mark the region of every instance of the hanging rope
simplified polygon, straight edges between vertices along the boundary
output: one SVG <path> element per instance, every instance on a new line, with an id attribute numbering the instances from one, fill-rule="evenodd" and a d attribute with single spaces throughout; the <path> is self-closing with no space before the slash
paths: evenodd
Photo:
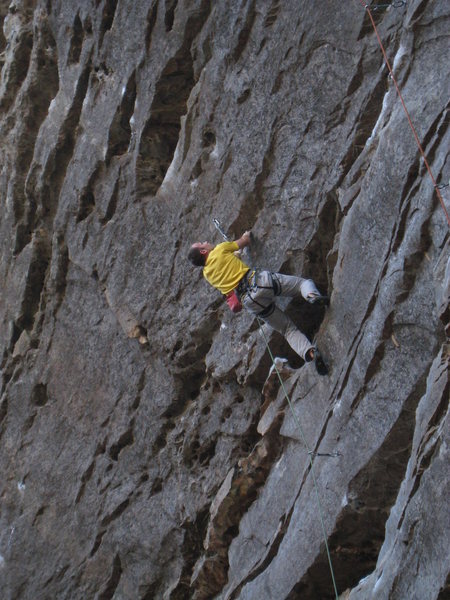
<path id="1" fill-rule="evenodd" d="M 285 387 L 283 379 L 277 366 L 266 335 L 263 326 L 264 322 L 258 315 L 256 318 L 263 336 L 268 352 L 284 393 L 301 436 L 303 443 L 307 450 L 314 487 L 317 501 L 319 516 L 332 580 L 336 600 L 339 599 L 336 582 L 329 549 L 323 515 L 323 510 L 318 489 L 317 481 L 314 470 L 313 457 L 318 456 L 337 457 L 341 454 L 337 452 L 331 453 L 320 453 L 310 450 L 301 426 Z M 225 241 L 229 241 L 229 238 L 225 232 L 218 219 L 214 218 L 213 221 L 214 225 Z"/>
<path id="2" fill-rule="evenodd" d="M 323 514 L 323 510 L 320 498 L 318 486 L 312 456 L 339 456 L 339 453 L 317 453 L 311 450 L 308 445 L 299 420 L 294 410 L 292 403 L 285 387 L 284 382 L 277 366 L 272 352 L 263 326 L 264 322 L 261 318 L 256 316 L 261 331 L 274 368 L 276 372 L 284 394 L 286 398 L 292 414 L 301 436 L 304 445 L 307 449 L 313 483 L 317 502 L 320 521 L 332 580 L 336 600 L 339 599 L 335 577 L 329 548 L 327 538 Z"/>
<path id="3" fill-rule="evenodd" d="M 438 186 L 432 172 L 424 151 L 413 123 L 396 80 L 391 66 L 374 20 L 372 14 L 371 10 L 374 6 L 371 7 L 362 0 L 359 0 L 360 4 L 365 8 L 368 14 L 375 33 L 384 58 L 386 64 L 393 82 L 408 120 L 408 122 L 413 133 L 422 158 L 433 183 L 437 195 L 446 217 L 449 228 L 450 226 L 450 217 L 447 210 L 442 196 L 440 192 L 440 186 Z"/>

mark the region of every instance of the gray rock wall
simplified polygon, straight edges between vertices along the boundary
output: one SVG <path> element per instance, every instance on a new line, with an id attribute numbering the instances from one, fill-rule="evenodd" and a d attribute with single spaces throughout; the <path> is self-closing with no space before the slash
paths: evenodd
<path id="1" fill-rule="evenodd" d="M 2 69 L 0 85 L 0 586 L 4 599 L 197 599 L 326 600 L 335 596 L 323 535 L 329 547 L 338 593 L 342 599 L 443 600 L 450 597 L 448 444 L 449 350 L 449 226 L 386 67 L 363 2 L 156 0 L 16 0 L 0 3 Z M 185 259 L 190 243 L 197 240 L 221 241 L 211 219 L 218 218 L 233 237 L 251 228 L 256 238 L 247 260 L 256 265 L 311 277 L 332 300 L 326 312 L 299 301 L 281 304 L 323 351 L 331 373 L 320 379 L 312 365 L 304 366 L 279 335 L 263 329 L 247 314 L 232 315 L 220 296 Z M 438 0 L 411 0 L 399 8 L 382 6 L 372 13 L 437 183 L 449 183 L 448 31 L 449 5 Z M 271 363 L 264 336 L 268 336 L 273 354 L 289 358 L 277 363 L 295 414 L 295 419 Z M 449 210 L 449 187 L 440 191 Z"/>

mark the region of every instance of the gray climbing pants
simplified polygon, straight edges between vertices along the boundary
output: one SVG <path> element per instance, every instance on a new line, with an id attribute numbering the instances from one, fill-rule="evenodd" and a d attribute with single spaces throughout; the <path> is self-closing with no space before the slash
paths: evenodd
<path id="1" fill-rule="evenodd" d="M 247 290 L 241 297 L 242 306 L 251 313 L 258 316 L 272 328 L 282 334 L 292 348 L 300 357 L 304 358 L 308 350 L 312 348 L 311 342 L 296 326 L 293 322 L 274 302 L 275 296 L 290 297 L 302 297 L 306 299 L 310 293 L 319 294 L 314 282 L 310 279 L 276 273 L 264 270 L 255 270 L 254 275 L 249 277 Z"/>

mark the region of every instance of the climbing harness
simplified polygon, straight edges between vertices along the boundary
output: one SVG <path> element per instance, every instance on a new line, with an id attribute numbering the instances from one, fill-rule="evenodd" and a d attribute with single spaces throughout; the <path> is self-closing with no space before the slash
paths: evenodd
<path id="1" fill-rule="evenodd" d="M 448 224 L 450 228 L 450 217 L 445 205 L 442 195 L 440 192 L 441 187 L 437 185 L 418 135 L 409 113 L 397 82 L 394 75 L 393 70 L 388 59 L 387 54 L 381 39 L 379 33 L 372 15 L 371 9 L 374 10 L 374 6 L 369 5 L 364 2 L 364 0 L 359 0 L 360 4 L 365 8 L 368 14 L 375 33 L 391 78 L 394 84 L 409 124 L 414 136 L 419 150 L 427 170 L 429 174 L 441 205 L 446 217 Z M 393 6 L 398 4 L 398 7 L 403 6 L 396 2 L 392 2 L 391 5 Z"/>
<path id="2" fill-rule="evenodd" d="M 279 295 L 281 288 L 279 283 L 270 271 L 271 286 L 266 286 L 258 285 L 256 281 L 259 269 L 250 269 L 242 278 L 237 288 L 226 294 L 226 301 L 230 309 L 234 313 L 239 313 L 242 309 L 242 298 L 246 293 L 251 301 L 260 308 L 258 315 L 263 318 L 270 316 L 276 308 L 273 302 L 266 306 L 257 301 L 253 296 L 251 292 L 260 289 L 270 289 L 274 291 L 275 295 Z M 225 241 L 230 241 L 221 224 L 217 218 L 213 218 L 213 224 L 220 233 Z"/>
<path id="3" fill-rule="evenodd" d="M 274 295 L 279 295 L 281 288 L 279 283 L 271 272 L 267 270 L 270 280 L 270 285 L 267 286 L 261 285 L 257 282 L 260 271 L 259 269 L 251 269 L 242 279 L 237 288 L 237 294 L 241 300 L 245 293 L 253 304 L 257 305 L 259 308 L 257 315 L 263 318 L 270 316 L 275 311 L 275 303 L 271 302 L 267 305 L 262 304 L 256 300 L 253 294 L 261 289 L 273 290 Z"/>

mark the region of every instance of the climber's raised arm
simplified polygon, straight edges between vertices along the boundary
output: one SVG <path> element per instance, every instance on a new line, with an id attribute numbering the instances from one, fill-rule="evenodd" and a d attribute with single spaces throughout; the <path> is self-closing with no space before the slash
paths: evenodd
<path id="1" fill-rule="evenodd" d="M 250 245 L 251 241 L 251 235 L 250 231 L 245 231 L 241 237 L 239 239 L 235 240 L 240 249 L 242 249 L 247 246 Z"/>

